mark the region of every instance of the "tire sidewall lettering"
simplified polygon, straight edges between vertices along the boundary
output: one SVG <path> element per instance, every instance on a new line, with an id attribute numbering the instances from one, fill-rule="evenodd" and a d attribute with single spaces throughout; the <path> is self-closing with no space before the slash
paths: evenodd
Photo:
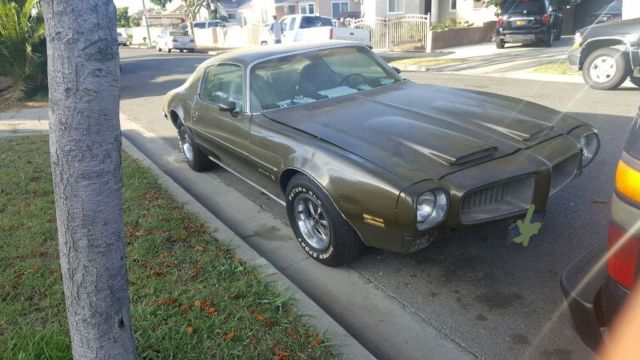
<path id="1" fill-rule="evenodd" d="M 332 240 L 326 250 L 320 251 L 313 249 L 301 235 L 299 235 L 300 231 L 297 226 L 297 222 L 293 222 L 292 226 L 294 226 L 296 230 L 295 232 L 297 240 L 305 252 L 310 256 L 317 259 L 327 259 L 333 254 L 334 250 L 334 245 Z M 316 195 L 313 191 L 309 190 L 306 186 L 300 185 L 292 188 L 289 192 L 287 196 L 288 201 L 292 204 L 297 196 L 301 194 L 307 195 L 311 197 L 317 201 L 319 205 L 323 204 L 321 200 Z"/>

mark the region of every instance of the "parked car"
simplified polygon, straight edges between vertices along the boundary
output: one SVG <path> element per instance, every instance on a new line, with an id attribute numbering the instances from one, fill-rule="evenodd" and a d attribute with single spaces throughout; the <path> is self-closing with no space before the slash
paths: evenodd
<path id="1" fill-rule="evenodd" d="M 340 265 L 355 259 L 366 246 L 404 253 L 414 252 L 429 245 L 439 233 L 499 220 L 514 220 L 525 215 L 533 204 L 537 215 L 544 211 L 550 195 L 557 193 L 592 162 L 598 151 L 600 141 L 595 129 L 577 118 L 534 103 L 494 94 L 444 87 L 419 85 L 403 78 L 366 46 L 348 42 L 323 42 L 261 47 L 220 55 L 203 62 L 182 86 L 167 93 L 163 100 L 162 111 L 178 130 L 180 146 L 190 167 L 197 171 L 207 170 L 216 163 L 238 175 L 285 206 L 296 238 L 309 256 L 325 265 Z"/>
<path id="2" fill-rule="evenodd" d="M 282 44 L 297 42 L 314 42 L 330 40 L 341 40 L 357 42 L 366 45 L 371 45 L 371 33 L 369 30 L 343 27 L 334 27 L 332 19 L 324 16 L 308 15 L 291 15 L 283 17 L 280 21 L 283 30 L 282 37 Z"/>
<path id="3" fill-rule="evenodd" d="M 595 24 L 612 21 L 618 20 L 622 19 L 622 0 L 615 0 L 605 6 L 597 11 L 590 14 L 589 18 L 591 24 Z"/>
<path id="4" fill-rule="evenodd" d="M 571 66 L 582 71 L 584 81 L 592 88 L 602 90 L 609 90 L 618 88 L 627 78 L 634 84 L 640 87 L 640 18 L 599 24 L 578 30 L 575 36 L 574 45 L 568 54 L 568 60 Z"/>
<path id="5" fill-rule="evenodd" d="M 499 49 L 503 49 L 506 43 L 541 43 L 546 46 L 551 47 L 554 40 L 560 40 L 562 32 L 562 25 L 563 19 L 562 15 L 554 10 L 548 0 L 509 0 L 503 7 L 501 13 L 497 21 L 495 45 Z"/>
<path id="6" fill-rule="evenodd" d="M 600 244 L 570 265 L 562 275 L 561 288 L 571 314 L 574 327 L 582 340 L 591 349 L 596 350 L 602 341 L 604 329 L 608 328 L 617 313 L 640 277 L 639 267 L 640 263 L 640 111 L 634 121 L 616 172 L 615 189 L 611 203 L 611 218 L 608 234 L 608 241 Z"/>
<path id="7" fill-rule="evenodd" d="M 193 38 L 185 31 L 162 31 L 156 40 L 156 47 L 159 52 L 165 50 L 169 53 L 173 50 L 177 50 L 181 52 L 194 52 L 196 47 Z"/>
<path id="8" fill-rule="evenodd" d="M 126 46 L 127 44 L 127 37 L 120 32 L 117 32 L 117 37 L 118 45 L 121 46 Z"/>
<path id="9" fill-rule="evenodd" d="M 207 21 L 202 21 L 194 22 L 193 24 L 193 28 L 196 29 L 203 29 L 221 27 L 227 27 L 228 25 L 224 22 L 220 20 L 211 20 Z"/>

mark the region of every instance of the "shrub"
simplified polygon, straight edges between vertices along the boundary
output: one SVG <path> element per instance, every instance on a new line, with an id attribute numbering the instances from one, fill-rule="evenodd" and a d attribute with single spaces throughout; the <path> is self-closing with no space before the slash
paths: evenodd
<path id="1" fill-rule="evenodd" d="M 436 22 L 432 24 L 432 31 L 443 31 L 448 29 L 457 28 L 468 28 L 473 26 L 473 23 L 455 17 L 451 17 L 443 22 Z"/>

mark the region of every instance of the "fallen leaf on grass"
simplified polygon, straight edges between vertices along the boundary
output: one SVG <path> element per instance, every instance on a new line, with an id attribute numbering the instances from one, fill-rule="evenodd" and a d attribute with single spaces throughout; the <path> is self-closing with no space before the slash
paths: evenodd
<path id="1" fill-rule="evenodd" d="M 201 302 L 199 300 L 195 300 L 193 304 L 195 306 L 193 307 L 200 308 L 201 306 Z"/>
<path id="2" fill-rule="evenodd" d="M 165 262 L 162 264 L 166 267 L 173 267 L 177 264 L 174 262 Z"/>
<path id="3" fill-rule="evenodd" d="M 273 346 L 271 350 L 273 355 L 275 355 L 275 359 L 278 360 L 288 360 L 291 355 L 291 352 L 289 351 L 285 351 L 276 346 Z"/>
<path id="4" fill-rule="evenodd" d="M 167 252 L 162 252 L 157 255 L 157 257 L 161 259 L 167 258 L 167 257 L 171 256 L 171 253 Z"/>
<path id="5" fill-rule="evenodd" d="M 296 318 L 298 316 L 297 312 L 293 311 L 291 311 L 284 314 L 287 317 L 292 318 Z"/>
<path id="6" fill-rule="evenodd" d="M 255 335 L 251 335 L 250 340 L 251 344 L 253 345 L 257 345 L 258 341 L 258 339 Z"/>
<path id="7" fill-rule="evenodd" d="M 232 340 L 235 336 L 236 335 L 235 332 L 231 331 L 233 332 L 225 333 L 221 334 L 221 336 L 222 340 L 227 341 L 228 341 Z"/>
<path id="8" fill-rule="evenodd" d="M 255 315 L 255 319 L 264 324 L 265 326 L 270 327 L 272 326 L 273 322 L 274 321 L 270 319 L 261 315 L 260 313 L 256 313 Z"/>
<path id="9" fill-rule="evenodd" d="M 176 299 L 172 297 L 162 297 L 158 302 L 158 304 L 163 305 L 171 305 L 175 303 L 176 301 Z"/>
<path id="10" fill-rule="evenodd" d="M 198 244 L 195 248 L 195 250 L 199 252 L 203 252 L 204 251 L 204 247 L 199 245 Z"/>
<path id="11" fill-rule="evenodd" d="M 183 314 L 186 314 L 190 312 L 191 310 L 190 306 L 185 304 L 186 305 L 182 305 L 180 309 Z"/>
<path id="12" fill-rule="evenodd" d="M 33 264 L 31 267 L 31 270 L 35 272 L 36 271 L 40 268 L 39 267 L 37 264 Z"/>
<path id="13" fill-rule="evenodd" d="M 203 312 L 204 312 L 206 316 L 213 316 L 217 314 L 217 309 L 213 307 L 205 307 L 207 308 L 203 308 Z"/>
<path id="14" fill-rule="evenodd" d="M 316 337 L 316 338 L 312 340 L 309 344 L 309 348 L 311 348 L 317 346 L 323 342 L 323 339 L 320 337 Z"/>
<path id="15" fill-rule="evenodd" d="M 200 274 L 202 272 L 202 268 L 201 267 L 197 267 L 193 269 L 190 274 L 190 278 L 193 278 Z"/>
<path id="16" fill-rule="evenodd" d="M 300 337 L 300 335 L 293 330 L 289 326 L 286 331 L 288 336 L 293 339 L 299 339 Z"/>
<path id="17" fill-rule="evenodd" d="M 183 330 L 188 334 L 192 334 L 193 332 L 193 327 L 189 327 L 191 326 L 187 327 Z"/>
<path id="18" fill-rule="evenodd" d="M 165 275 L 166 275 L 166 271 L 162 269 L 157 269 L 153 271 L 153 274 L 157 276 L 161 277 Z"/>

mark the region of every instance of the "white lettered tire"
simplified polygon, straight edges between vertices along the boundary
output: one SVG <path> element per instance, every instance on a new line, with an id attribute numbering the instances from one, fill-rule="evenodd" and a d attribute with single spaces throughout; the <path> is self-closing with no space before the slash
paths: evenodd
<path id="1" fill-rule="evenodd" d="M 287 214 L 295 236 L 304 251 L 313 259 L 325 265 L 332 266 L 340 266 L 353 261 L 361 254 L 365 247 L 355 230 L 351 226 L 342 216 L 326 193 L 316 182 L 306 175 L 301 173 L 296 175 L 289 181 L 286 191 Z"/>

